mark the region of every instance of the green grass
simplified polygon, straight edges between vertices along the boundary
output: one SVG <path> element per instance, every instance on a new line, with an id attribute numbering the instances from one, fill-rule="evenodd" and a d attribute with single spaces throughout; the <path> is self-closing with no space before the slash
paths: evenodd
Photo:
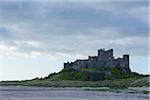
<path id="1" fill-rule="evenodd" d="M 39 80 L 35 80 L 21 81 L 17 81 L 11 82 L 13 81 L 7 82 L 1 82 L 0 85 L 12 85 L 17 86 L 15 85 L 28 86 L 37 86 L 52 87 L 128 87 L 149 86 L 149 84 L 145 84 L 145 83 L 149 83 L 149 81 L 145 80 L 142 78 L 137 79 L 135 78 L 129 78 L 125 79 L 117 79 L 109 80 L 93 81 L 70 81 L 64 80 L 54 81 L 47 79 Z M 140 84 L 137 82 L 135 81 L 140 80 L 141 80 L 141 84 Z"/>
<path id="2" fill-rule="evenodd" d="M 0 85 L 14 85 L 31 86 L 40 86 L 57 87 L 129 87 L 146 86 L 150 86 L 149 77 L 150 76 L 145 77 L 145 76 L 138 75 L 134 73 L 122 73 L 119 69 L 115 68 L 97 68 L 99 69 L 91 68 L 83 69 L 80 71 L 75 70 L 71 68 L 66 68 L 68 69 L 64 69 L 58 73 L 53 73 L 44 78 L 36 78 L 31 80 L 17 81 L 4 82 L 0 82 Z M 95 74 L 101 74 L 101 73 L 105 74 L 104 79 L 101 79 L 96 81 L 89 77 L 91 76 L 88 76 L 94 73 Z"/>
<path id="3" fill-rule="evenodd" d="M 44 79 L 48 79 L 52 81 L 70 80 L 71 81 L 97 81 L 105 79 L 110 79 L 108 80 L 117 79 L 132 78 L 137 78 L 142 77 L 130 72 L 126 73 L 121 72 L 120 70 L 115 67 L 111 67 L 113 68 L 86 68 L 79 71 L 72 69 L 73 68 L 68 68 L 64 69 L 58 73 L 53 73 L 49 75 L 50 76 L 44 78 Z M 103 77 L 100 79 L 96 79 L 92 78 L 95 76 L 92 77 L 93 74 L 102 75 L 104 76 L 96 76 L 99 77 Z"/>

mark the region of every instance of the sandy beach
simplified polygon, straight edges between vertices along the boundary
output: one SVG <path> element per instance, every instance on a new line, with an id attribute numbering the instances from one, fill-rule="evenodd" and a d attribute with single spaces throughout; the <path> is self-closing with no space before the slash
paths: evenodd
<path id="1" fill-rule="evenodd" d="M 134 93 L 116 93 L 104 91 L 86 91 L 82 89 L 76 88 L 54 88 L 36 87 L 22 87 L 10 86 L 8 87 L 0 87 L 0 100 L 149 100 L 149 98 L 148 94 Z"/>

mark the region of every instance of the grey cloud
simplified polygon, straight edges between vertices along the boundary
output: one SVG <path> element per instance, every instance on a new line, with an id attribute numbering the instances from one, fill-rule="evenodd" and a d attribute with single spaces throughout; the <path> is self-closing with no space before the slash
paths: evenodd
<path id="1" fill-rule="evenodd" d="M 133 53 L 133 55 L 147 55 L 148 51 L 148 24 L 142 21 L 143 17 L 137 17 L 130 14 L 126 11 L 133 12 L 133 8 L 140 9 L 138 8 L 142 7 L 148 8 L 147 4 L 143 3 L 129 3 L 131 2 L 125 3 L 105 3 L 103 6 L 103 3 L 70 3 L 73 5 L 68 5 L 64 3 L 31 3 L 33 2 L 21 3 L 16 2 L 14 3 L 7 3 L 3 5 L 1 3 L 1 11 L 2 15 L 0 17 L 1 21 L 0 22 L 0 35 L 7 46 L 8 45 L 14 46 L 17 48 L 17 52 L 24 52 L 29 53 L 33 51 L 45 52 L 46 54 L 61 52 L 59 53 L 80 54 L 86 54 L 95 52 L 98 48 L 113 48 L 121 52 Z M 25 43 L 29 41 L 36 41 L 42 44 L 39 48 Z M 135 13 L 142 16 L 143 12 Z M 148 17 L 148 12 L 146 11 L 145 16 Z M 15 41 L 19 41 L 21 43 L 15 43 Z M 122 44 L 119 42 L 123 42 Z M 130 38 L 130 40 L 127 39 Z"/>

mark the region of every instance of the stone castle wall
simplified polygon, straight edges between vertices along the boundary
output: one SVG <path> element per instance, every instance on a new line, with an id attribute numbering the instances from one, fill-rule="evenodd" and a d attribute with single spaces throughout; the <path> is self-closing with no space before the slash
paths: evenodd
<path id="1" fill-rule="evenodd" d="M 114 59 L 113 53 L 113 49 L 108 50 L 106 51 L 105 49 L 102 49 L 98 50 L 98 55 L 96 56 L 89 56 L 89 58 L 84 60 L 77 60 L 74 62 L 68 63 L 70 62 L 64 63 L 64 68 L 70 67 L 75 69 L 78 70 L 82 69 L 83 68 L 94 68 L 109 67 L 116 67 L 120 69 L 124 72 L 128 72 L 130 71 L 129 64 L 129 55 L 123 55 L 123 58 L 120 58 Z"/>

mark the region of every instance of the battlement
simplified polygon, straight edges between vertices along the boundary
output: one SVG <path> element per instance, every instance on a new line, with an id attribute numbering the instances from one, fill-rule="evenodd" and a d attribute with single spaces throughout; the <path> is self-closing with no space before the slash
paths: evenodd
<path id="1" fill-rule="evenodd" d="M 103 49 L 99 49 L 101 50 L 98 50 L 98 56 L 102 54 L 111 53 L 113 53 L 113 49 L 107 50 Z"/>
<path id="2" fill-rule="evenodd" d="M 130 71 L 129 64 L 129 55 L 127 54 L 123 55 L 123 58 L 120 58 L 114 59 L 113 53 L 113 49 L 107 50 L 103 49 L 99 49 L 101 50 L 98 50 L 98 55 L 96 56 L 89 56 L 88 59 L 81 60 L 77 60 L 73 62 L 69 63 L 70 62 L 64 63 L 64 68 L 70 67 L 75 69 L 80 70 L 82 68 L 91 68 L 106 67 L 116 67 L 120 69 L 124 72 L 126 72 Z"/>

